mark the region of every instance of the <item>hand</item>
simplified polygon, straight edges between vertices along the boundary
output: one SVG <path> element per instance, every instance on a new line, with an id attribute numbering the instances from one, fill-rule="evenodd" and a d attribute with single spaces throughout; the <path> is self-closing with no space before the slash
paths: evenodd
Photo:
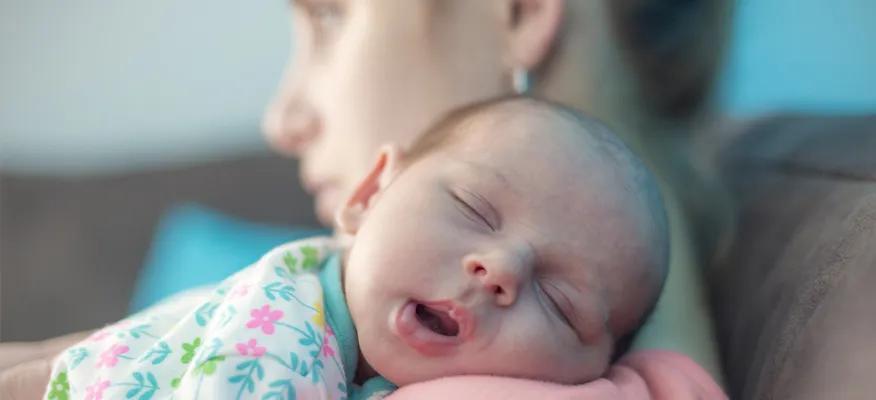
<path id="1" fill-rule="evenodd" d="M 50 359 L 63 350 L 72 345 L 83 340 L 93 333 L 93 331 L 82 331 L 41 341 L 29 342 L 12 342 L 0 343 L 0 372 L 25 362 L 40 359 Z"/>
<path id="2" fill-rule="evenodd" d="M 85 331 L 37 342 L 0 343 L 0 399 L 7 400 L 21 400 L 38 399 L 42 397 L 50 379 L 52 359 L 64 349 L 86 338 L 91 332 Z"/>
<path id="3" fill-rule="evenodd" d="M 0 399 L 9 400 L 22 400 L 41 399 L 50 380 L 51 366 L 51 359 L 40 358 L 0 371 Z"/>

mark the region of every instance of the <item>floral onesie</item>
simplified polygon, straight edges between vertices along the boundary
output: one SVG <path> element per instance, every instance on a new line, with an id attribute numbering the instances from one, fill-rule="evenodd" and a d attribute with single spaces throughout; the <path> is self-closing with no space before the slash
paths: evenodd
<path id="1" fill-rule="evenodd" d="M 361 386 L 352 383 L 359 356 L 355 330 L 342 292 L 340 257 L 328 237 L 287 243 L 272 250 L 256 263 L 225 280 L 215 288 L 188 291 L 103 329 L 62 353 L 54 364 L 46 398 L 58 400 L 75 399 L 95 400 L 106 399 L 337 399 L 380 398 L 395 388 L 381 377 L 373 378 Z"/>

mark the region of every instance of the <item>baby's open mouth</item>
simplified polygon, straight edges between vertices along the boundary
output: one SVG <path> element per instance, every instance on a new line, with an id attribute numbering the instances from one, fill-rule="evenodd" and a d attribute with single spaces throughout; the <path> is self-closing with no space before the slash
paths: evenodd
<path id="1" fill-rule="evenodd" d="M 416 318 L 423 326 L 436 333 L 443 336 L 457 336 L 459 333 L 459 323 L 444 310 L 433 308 L 423 304 L 416 304 Z"/>
<path id="2" fill-rule="evenodd" d="M 473 337 L 475 329 L 475 321 L 472 315 L 465 307 L 450 300 L 422 301 L 411 299 L 399 308 L 390 319 L 390 329 L 404 342 L 420 353 L 427 356 L 438 356 L 452 353 L 458 350 L 461 345 Z"/>

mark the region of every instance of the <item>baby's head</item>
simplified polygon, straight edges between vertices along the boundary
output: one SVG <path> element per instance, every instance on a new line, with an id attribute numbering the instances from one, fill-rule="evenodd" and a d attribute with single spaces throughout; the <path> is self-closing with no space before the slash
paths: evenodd
<path id="1" fill-rule="evenodd" d="M 491 374 L 578 384 L 597 378 L 605 371 L 616 349 L 639 328 L 655 304 L 667 273 L 668 229 L 656 181 L 644 165 L 606 127 L 568 108 L 534 99 L 515 97 L 484 102 L 453 112 L 429 130 L 406 153 L 393 146 L 384 147 L 376 164 L 338 214 L 339 228 L 354 237 L 345 265 L 344 286 L 363 357 L 376 372 L 399 385 L 450 375 Z"/>

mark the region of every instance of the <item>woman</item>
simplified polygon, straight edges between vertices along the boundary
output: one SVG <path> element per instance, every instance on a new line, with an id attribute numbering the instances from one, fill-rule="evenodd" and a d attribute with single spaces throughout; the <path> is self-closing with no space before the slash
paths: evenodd
<path id="1" fill-rule="evenodd" d="M 702 0 L 593 0 L 589 1 L 525 0 L 471 1 L 467 0 L 372 0 L 366 1 L 294 0 L 294 58 L 263 123 L 270 143 L 279 152 L 300 158 L 302 184 L 317 197 L 317 213 L 326 225 L 331 222 L 331 212 L 371 160 L 379 144 L 390 141 L 408 144 L 438 115 L 459 105 L 520 90 L 581 109 L 609 123 L 650 162 L 664 182 L 674 227 L 673 270 L 654 320 L 639 337 L 638 346 L 670 348 L 688 354 L 717 377 L 718 371 L 709 320 L 704 310 L 704 296 L 699 292 L 696 256 L 679 199 L 692 192 L 691 129 L 708 113 L 704 105 L 719 57 L 715 44 L 722 39 L 725 2 Z M 70 339 L 59 339 L 55 342 L 0 349 L 0 359 L 31 362 L 5 372 L 0 380 L 0 398 L 14 398 L 39 392 L 45 387 L 48 359 Z M 685 204 L 696 210 L 699 204 Z"/>

